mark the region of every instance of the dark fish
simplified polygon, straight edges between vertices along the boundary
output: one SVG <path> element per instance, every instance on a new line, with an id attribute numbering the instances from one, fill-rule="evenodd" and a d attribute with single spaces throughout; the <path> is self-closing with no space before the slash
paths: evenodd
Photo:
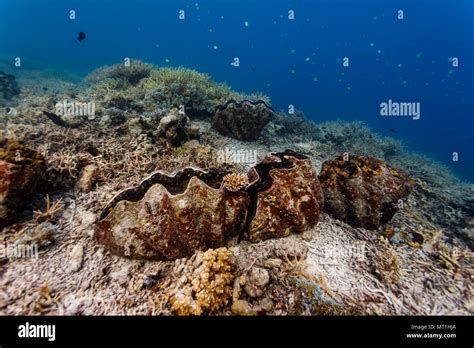
<path id="1" fill-rule="evenodd" d="M 78 36 L 77 38 L 79 42 L 83 41 L 86 37 L 86 34 L 84 32 L 80 32 L 79 31 Z"/>
<path id="2" fill-rule="evenodd" d="M 250 65 L 250 69 L 254 72 L 256 71 L 255 67 L 251 66 Z"/>
<path id="3" fill-rule="evenodd" d="M 393 133 L 397 133 L 397 130 L 396 130 L 392 128 L 390 128 L 389 131 Z"/>
<path id="4" fill-rule="evenodd" d="M 43 87 L 43 90 L 46 91 L 49 89 L 47 87 Z"/>

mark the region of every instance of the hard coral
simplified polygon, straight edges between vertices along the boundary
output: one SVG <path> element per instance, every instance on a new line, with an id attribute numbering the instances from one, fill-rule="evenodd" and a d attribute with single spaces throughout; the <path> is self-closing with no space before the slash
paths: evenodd
<path id="1" fill-rule="evenodd" d="M 152 71 L 149 77 L 140 82 L 140 87 L 145 93 L 145 103 L 152 108 L 158 103 L 164 107 L 171 108 L 183 105 L 186 107 L 186 112 L 190 117 L 199 116 L 212 116 L 219 105 L 223 105 L 229 100 L 233 99 L 239 101 L 249 98 L 256 97 L 246 95 L 232 91 L 226 84 L 214 82 L 207 74 L 200 73 L 194 70 L 182 68 L 160 68 Z M 268 98 L 264 96 L 259 97 L 268 101 Z"/>
<path id="2" fill-rule="evenodd" d="M 225 189 L 232 192 L 236 192 L 246 187 L 249 183 L 247 175 L 243 174 L 232 173 L 225 176 L 224 175 L 223 181 L 223 185 Z"/>
<path id="3" fill-rule="evenodd" d="M 168 303 L 175 314 L 180 315 L 191 315 L 212 314 L 226 306 L 232 297 L 232 285 L 234 281 L 234 266 L 232 260 L 232 253 L 226 248 L 219 248 L 196 253 L 188 260 L 176 260 L 175 266 L 170 275 L 178 280 L 173 282 L 172 287 L 165 289 L 165 296 L 169 298 Z"/>
<path id="4" fill-rule="evenodd" d="M 116 88 L 120 87 L 123 88 L 136 85 L 143 79 L 149 76 L 153 68 L 153 66 L 138 60 L 131 60 L 129 67 L 123 63 L 99 68 L 95 70 L 86 77 L 86 81 L 90 84 L 97 84 L 104 83 L 105 80 Z"/>

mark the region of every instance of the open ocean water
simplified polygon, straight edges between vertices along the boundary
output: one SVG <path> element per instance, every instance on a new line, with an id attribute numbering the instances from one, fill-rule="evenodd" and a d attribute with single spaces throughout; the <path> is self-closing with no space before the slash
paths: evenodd
<path id="1" fill-rule="evenodd" d="M 470 0 L 385 0 L 301 0 L 297 1 L 271 0 L 100 0 L 0 0 L 0 67 L 14 68 L 14 59 L 21 56 L 23 69 L 55 69 L 83 76 L 98 67 L 122 62 L 125 57 L 146 61 L 159 66 L 182 66 L 210 74 L 215 81 L 228 83 L 234 90 L 246 92 L 260 91 L 269 96 L 275 109 L 288 111 L 290 105 L 304 112 L 306 117 L 316 122 L 332 120 L 363 121 L 378 133 L 400 139 L 411 149 L 425 154 L 445 164 L 464 180 L 474 182 L 474 149 L 472 137 L 474 129 L 473 51 L 474 43 L 474 2 Z M 79 31 L 86 33 L 86 39 L 80 42 L 76 39 Z"/>

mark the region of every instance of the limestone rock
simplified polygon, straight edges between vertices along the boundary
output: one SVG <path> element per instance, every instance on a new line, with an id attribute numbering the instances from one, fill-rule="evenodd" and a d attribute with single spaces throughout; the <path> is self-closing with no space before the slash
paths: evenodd
<path id="1" fill-rule="evenodd" d="M 249 272 L 247 279 L 244 286 L 245 291 L 250 297 L 255 298 L 262 296 L 263 293 L 270 280 L 270 277 L 268 272 L 266 269 L 258 267 L 253 267 Z"/>
<path id="2" fill-rule="evenodd" d="M 365 157 L 350 155 L 346 161 L 342 155 L 333 160 L 324 162 L 319 178 L 324 191 L 325 203 L 324 210 L 338 219 L 356 227 L 362 227 L 368 229 L 375 229 L 389 221 L 398 210 L 398 206 L 409 194 L 414 186 L 414 182 L 405 173 L 390 166 L 386 162 L 370 157 Z"/>
<path id="3" fill-rule="evenodd" d="M 189 118 L 183 113 L 179 113 L 177 109 L 173 109 L 169 114 L 161 119 L 159 125 L 157 134 L 159 139 L 165 140 L 169 144 L 173 146 L 179 146 L 191 139 L 197 137 L 197 131 L 194 129 L 189 127 Z"/>
<path id="4" fill-rule="evenodd" d="M 70 273 L 76 272 L 81 269 L 82 265 L 83 259 L 84 250 L 82 245 L 78 244 L 73 247 L 70 252 L 69 257 L 69 267 L 68 269 Z"/>
<path id="5" fill-rule="evenodd" d="M 251 308 L 249 304 L 246 300 L 238 300 L 233 302 L 231 309 L 233 314 L 235 315 L 244 316 L 250 316 L 257 315 L 257 311 Z"/>

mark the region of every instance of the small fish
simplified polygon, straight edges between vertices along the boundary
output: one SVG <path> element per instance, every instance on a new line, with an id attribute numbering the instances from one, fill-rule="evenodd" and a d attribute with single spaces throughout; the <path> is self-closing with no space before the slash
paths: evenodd
<path id="1" fill-rule="evenodd" d="M 250 65 L 250 69 L 254 72 L 256 71 L 255 67 L 251 66 Z"/>
<path id="2" fill-rule="evenodd" d="M 47 91 L 49 89 L 46 87 L 41 88 L 45 91 Z"/>
<path id="3" fill-rule="evenodd" d="M 399 131 L 395 130 L 397 129 L 391 128 L 388 130 L 393 133 L 397 133 Z"/>
<path id="4" fill-rule="evenodd" d="M 79 31 L 78 36 L 77 38 L 79 42 L 83 41 L 86 37 L 86 34 L 84 32 L 80 32 Z"/>

